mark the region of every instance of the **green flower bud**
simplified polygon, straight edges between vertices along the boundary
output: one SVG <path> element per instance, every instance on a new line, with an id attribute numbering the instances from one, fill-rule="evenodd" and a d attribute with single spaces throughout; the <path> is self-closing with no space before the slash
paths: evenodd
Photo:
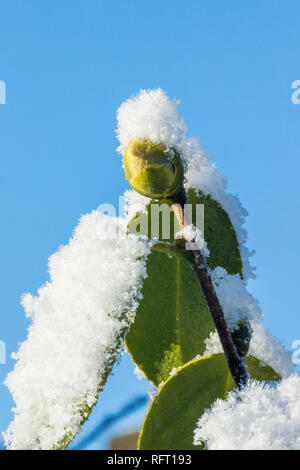
<path id="1" fill-rule="evenodd" d="M 132 188 L 139 193 L 145 196 L 156 199 L 169 198 L 175 196 L 182 190 L 183 186 L 184 172 L 182 160 L 177 151 L 172 148 L 168 149 L 161 143 L 154 143 L 145 139 L 130 141 L 124 155 L 124 164 L 125 174 Z"/>

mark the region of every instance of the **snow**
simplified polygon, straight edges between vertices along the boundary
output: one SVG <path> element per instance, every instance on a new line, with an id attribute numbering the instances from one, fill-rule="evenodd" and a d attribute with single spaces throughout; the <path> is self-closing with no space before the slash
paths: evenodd
<path id="1" fill-rule="evenodd" d="M 250 322 L 252 330 L 252 335 L 248 355 L 252 356 L 258 359 L 263 363 L 268 365 L 274 369 L 282 378 L 288 378 L 294 371 L 294 365 L 292 361 L 292 353 L 284 348 L 284 347 L 278 339 L 271 335 L 269 331 L 265 327 L 262 322 Z M 223 353 L 223 349 L 216 331 L 213 331 L 205 341 L 206 348 L 202 356 L 199 356 L 194 359 L 197 359 L 201 357 L 210 356 L 214 354 Z"/>
<path id="2" fill-rule="evenodd" d="M 226 320 L 230 329 L 234 330 L 239 321 L 248 320 L 252 330 L 249 355 L 253 356 L 272 367 L 281 377 L 288 377 L 294 370 L 294 366 L 292 362 L 292 353 L 284 348 L 280 341 L 272 335 L 265 327 L 262 321 L 263 317 L 259 303 L 247 289 L 246 282 L 240 278 L 239 274 L 233 275 L 229 275 L 222 267 L 216 267 L 211 273 L 212 280 Z M 212 332 L 209 337 L 205 340 L 206 348 L 203 356 L 207 356 L 219 353 L 223 351 L 217 332 Z"/>
<path id="3" fill-rule="evenodd" d="M 204 257 L 209 257 L 210 253 L 206 242 L 200 229 L 191 224 L 184 226 L 176 235 L 176 239 L 180 239 L 180 238 L 184 239 L 187 243 L 185 249 L 190 250 L 201 250 Z"/>
<path id="4" fill-rule="evenodd" d="M 265 327 L 262 322 L 254 322 L 252 325 L 253 332 L 250 344 L 249 355 L 254 356 L 270 366 L 282 377 L 286 378 L 293 373 L 295 367 L 292 361 L 292 352 L 286 350 L 282 344 L 277 338 L 273 337 L 269 331 Z"/>
<path id="5" fill-rule="evenodd" d="M 207 155 L 197 138 L 186 136 L 187 128 L 178 109 L 179 101 L 171 100 L 162 89 L 154 90 L 141 90 L 137 95 L 130 98 L 121 105 L 117 114 L 118 125 L 117 134 L 120 141 L 119 151 L 123 153 L 131 139 L 146 138 L 156 142 L 163 142 L 167 148 L 174 147 L 183 157 L 185 165 L 186 188 L 194 188 L 210 195 L 222 205 L 229 215 L 237 234 L 243 263 L 243 281 L 238 274 L 230 276 L 223 268 L 218 267 L 211 273 L 214 285 L 226 318 L 232 330 L 240 320 L 248 319 L 253 329 L 253 335 L 250 347 L 251 354 L 272 366 L 278 373 L 284 377 L 290 374 L 293 369 L 290 352 L 286 351 L 277 339 L 273 338 L 265 329 L 262 323 L 262 313 L 258 302 L 247 290 L 246 280 L 250 277 L 254 277 L 253 270 L 249 263 L 249 259 L 254 252 L 249 250 L 246 245 L 248 236 L 243 224 L 248 213 L 242 206 L 237 196 L 230 194 L 227 190 L 227 182 L 225 177 L 217 171 L 216 166 Z M 126 191 L 127 207 L 131 219 L 137 210 L 144 212 L 146 206 L 150 200 L 132 191 Z M 217 334 L 213 334 L 207 341 L 207 354 L 222 351 Z M 194 234 L 191 227 L 187 225 L 184 229 L 186 239 L 192 239 Z M 199 242 L 202 247 L 203 241 L 200 233 Z M 205 246 L 205 241 L 202 250 L 206 257 Z"/>
<path id="6" fill-rule="evenodd" d="M 150 243 L 144 238 L 126 234 L 119 220 L 94 211 L 82 217 L 68 245 L 61 247 L 49 260 L 50 281 L 40 288 L 36 297 L 29 294 L 23 296 L 22 303 L 27 316 L 32 318 L 27 340 L 21 344 L 18 352 L 13 356 L 17 361 L 14 370 L 7 376 L 6 383 L 12 394 L 16 405 L 14 409 L 15 417 L 4 436 L 8 449 L 50 449 L 58 445 L 67 433 L 74 435 L 79 432 L 82 419 L 81 408 L 85 405 L 92 406 L 97 400 L 99 386 L 104 380 L 123 344 L 123 337 L 134 317 L 138 304 L 142 282 L 146 275 L 145 260 L 150 251 Z"/>
<path id="7" fill-rule="evenodd" d="M 250 321 L 258 321 L 262 319 L 262 315 L 258 301 L 247 291 L 246 282 L 240 278 L 240 274 L 230 275 L 224 268 L 218 267 L 211 272 L 211 275 L 215 289 L 217 295 L 221 305 L 228 325 L 230 329 L 234 329 L 240 321 L 247 319 Z"/>
<path id="8" fill-rule="evenodd" d="M 254 252 L 247 248 L 247 234 L 244 225 L 247 213 L 236 196 L 228 192 L 226 178 L 220 173 L 196 138 L 186 136 L 187 128 L 177 107 L 178 101 L 170 100 L 162 89 L 156 90 L 141 90 L 139 94 L 125 101 L 118 110 L 118 125 L 117 134 L 120 141 L 119 152 L 123 153 L 131 140 L 141 138 L 164 143 L 167 149 L 174 147 L 183 158 L 185 169 L 185 189 L 194 188 L 212 196 L 227 212 L 236 231 L 243 263 L 243 280 L 239 274 L 229 275 L 222 267 L 217 267 L 211 274 L 215 289 L 230 329 L 233 330 L 240 321 L 249 320 L 253 332 L 249 354 L 268 364 L 285 379 L 277 388 L 251 383 L 248 389 L 241 393 L 242 398 L 235 393 L 231 395 L 228 402 L 217 402 L 211 411 L 208 411 L 200 422 L 195 435 L 196 443 L 202 438 L 207 440 L 209 448 L 299 448 L 299 412 L 293 412 L 299 392 L 299 377 L 291 374 L 294 369 L 291 359 L 291 353 L 285 350 L 281 343 L 266 330 L 262 322 L 262 313 L 258 302 L 247 290 L 246 280 L 250 277 L 255 277 L 254 270 L 249 261 Z M 217 333 L 213 331 L 206 341 L 205 356 L 223 351 Z M 189 243 L 196 239 L 200 247 L 205 246 L 202 234 L 196 234 L 192 226 L 187 226 L 177 236 L 183 236 Z M 133 204 L 129 200 L 128 209 L 134 212 Z M 143 210 L 148 201 L 143 199 Z M 290 401 L 284 401 L 289 394 Z M 291 437 L 294 429 L 296 433 Z"/>
<path id="9" fill-rule="evenodd" d="M 94 211 L 82 217 L 68 245 L 62 247 L 49 260 L 50 280 L 39 289 L 37 296 L 25 294 L 21 301 L 27 315 L 31 320 L 28 337 L 14 357 L 18 362 L 5 381 L 15 400 L 14 419 L 4 436 L 8 449 L 51 449 L 59 445 L 66 434 L 73 436 L 80 431 L 84 406 L 90 407 L 96 402 L 99 390 L 122 348 L 124 336 L 134 318 L 141 295 L 141 286 L 146 274 L 146 259 L 153 243 L 145 238 L 126 234 L 126 225 L 137 212 L 145 212 L 150 199 L 128 190 L 125 194 L 127 216 L 122 220 Z M 243 280 L 238 274 L 230 275 L 220 266 L 210 273 L 226 318 L 231 329 L 241 320 L 249 319 L 253 332 L 249 353 L 273 367 L 284 379 L 278 386 L 262 385 L 253 382 L 240 393 L 232 392 L 226 402 L 217 402 L 200 420 L 195 435 L 195 442 L 205 439 L 209 448 L 227 448 L 258 448 L 276 446 L 299 448 L 299 434 L 297 406 L 294 402 L 299 394 L 299 377 L 293 374 L 291 355 L 263 326 L 261 311 L 257 300 L 247 291 L 246 280 L 254 275 L 248 259 L 253 253 L 246 247 L 247 235 L 244 224 L 247 213 L 237 197 L 228 192 L 226 178 L 220 173 L 196 138 L 186 136 L 187 128 L 177 107 L 180 102 L 169 99 L 163 90 L 144 90 L 121 105 L 117 113 L 118 125 L 117 134 L 120 141 L 119 151 L 123 153 L 131 139 L 144 138 L 164 143 L 167 149 L 174 148 L 182 155 L 185 168 L 185 188 L 194 188 L 212 196 L 228 213 L 236 231 L 243 262 Z M 182 234 L 189 243 L 195 239 L 205 256 L 209 254 L 201 233 L 191 226 L 183 228 Z M 217 333 L 213 332 L 206 341 L 206 356 L 222 351 Z"/>
<path id="10" fill-rule="evenodd" d="M 178 148 L 184 139 L 186 128 L 183 118 L 177 108 L 178 101 L 170 100 L 166 94 L 161 88 L 154 90 L 141 90 L 139 94 L 130 98 L 126 101 L 122 103 L 117 112 L 117 119 L 118 123 L 117 136 L 120 142 L 119 151 L 123 154 L 131 140 L 142 138 L 146 138 L 154 142 L 162 142 L 169 148 L 173 147 Z"/>
<path id="11" fill-rule="evenodd" d="M 125 205 L 123 207 L 125 215 L 125 221 L 127 225 L 137 213 L 147 213 L 147 205 L 150 203 L 151 199 L 144 196 L 140 194 L 135 191 L 127 190 L 124 194 Z"/>
<path id="12" fill-rule="evenodd" d="M 194 434 L 194 444 L 199 445 L 204 441 L 208 450 L 300 450 L 300 409 L 299 405 L 300 385 L 300 378 L 296 373 L 276 384 L 266 384 L 252 381 L 240 391 L 231 391 L 226 400 L 217 400 L 210 409 L 205 412 L 198 422 Z"/>
<path id="13" fill-rule="evenodd" d="M 292 362 L 292 353 L 285 348 L 277 338 L 273 337 L 263 324 L 263 317 L 258 300 L 248 292 L 246 282 L 240 278 L 239 274 L 233 275 L 229 275 L 222 267 L 218 267 L 210 272 L 216 292 L 224 313 L 225 318 L 230 329 L 234 330 L 239 321 L 248 320 L 252 330 L 252 335 L 250 344 L 249 355 L 253 356 L 272 367 L 281 377 L 288 377 L 294 370 L 294 366 Z M 217 333 L 213 331 L 205 341 L 206 349 L 203 355 L 206 356 L 223 352 L 221 344 Z"/>
<path id="14" fill-rule="evenodd" d="M 227 192 L 227 182 L 225 176 L 218 172 L 215 165 L 208 156 L 196 137 L 187 138 L 186 134 L 187 128 L 177 107 L 179 101 L 171 100 L 161 88 L 153 90 L 142 90 L 135 96 L 122 103 L 117 113 L 117 119 L 118 123 L 117 134 L 120 144 L 118 148 L 119 152 L 123 154 L 129 142 L 134 139 L 143 138 L 156 142 L 164 143 L 167 148 L 175 148 L 181 155 L 185 164 L 185 187 L 200 190 L 205 194 L 210 194 L 228 213 L 235 228 L 240 247 L 243 264 L 243 272 L 244 278 L 255 277 L 254 270 L 250 265 L 249 258 L 255 253 L 247 248 L 247 232 L 243 226 L 248 212 L 242 206 L 238 197 Z"/>
<path id="15" fill-rule="evenodd" d="M 204 341 L 206 348 L 203 354 L 204 355 L 198 355 L 193 359 L 199 359 L 203 357 L 210 356 L 215 354 L 224 353 L 217 331 L 215 330 L 210 333 L 210 335 Z"/>
<path id="16" fill-rule="evenodd" d="M 227 323 L 230 329 L 233 331 L 239 322 L 245 320 L 249 321 L 252 331 L 252 335 L 250 344 L 249 355 L 253 356 L 272 367 L 281 377 L 288 377 L 294 370 L 294 366 L 292 362 L 292 353 L 284 348 L 280 341 L 272 335 L 265 327 L 262 321 L 263 317 L 258 300 L 248 292 L 246 282 L 240 278 L 239 274 L 233 275 L 229 275 L 222 267 L 216 267 L 210 274 Z M 205 341 L 206 349 L 203 356 L 208 356 L 222 352 L 222 347 L 217 332 L 213 331 Z"/>

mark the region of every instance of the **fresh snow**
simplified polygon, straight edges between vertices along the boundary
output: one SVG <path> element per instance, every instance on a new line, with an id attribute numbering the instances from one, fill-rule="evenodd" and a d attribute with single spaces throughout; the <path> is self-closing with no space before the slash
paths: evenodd
<path id="1" fill-rule="evenodd" d="M 262 324 L 262 313 L 258 302 L 247 290 L 246 280 L 250 277 L 254 277 L 254 268 L 250 266 L 249 259 L 253 254 L 246 245 L 248 236 L 244 224 L 247 213 L 236 196 L 227 191 L 227 181 L 224 175 L 217 171 L 216 166 L 208 156 L 196 137 L 186 137 L 187 127 L 178 109 L 179 101 L 171 100 L 161 88 L 154 90 L 141 90 L 137 95 L 130 98 L 121 105 L 117 114 L 118 127 L 116 132 L 120 142 L 119 153 L 124 152 L 131 139 L 144 138 L 157 142 L 163 142 L 167 148 L 175 147 L 180 153 L 185 163 L 185 188 L 194 188 L 212 196 L 227 212 L 236 231 L 243 263 L 243 281 L 238 274 L 230 276 L 223 268 L 218 267 L 211 273 L 214 285 L 229 326 L 233 329 L 240 320 L 246 319 L 250 321 L 253 331 L 250 349 L 250 353 L 269 364 L 280 374 L 284 377 L 290 374 L 293 369 L 290 352 L 286 351 L 276 338 L 272 337 Z M 127 200 L 127 208 L 131 219 L 137 211 L 144 211 L 150 199 L 138 195 L 133 191 L 127 191 L 125 196 Z M 206 340 L 207 346 L 206 352 L 208 355 L 222 351 L 218 336 L 214 333 Z M 192 230 L 189 225 L 185 230 L 185 239 L 193 236 Z M 207 256 L 206 245 L 203 244 L 204 254 Z M 204 244 L 200 234 L 199 243 Z"/>
<path id="2" fill-rule="evenodd" d="M 192 224 L 184 226 L 176 235 L 176 239 L 180 239 L 180 238 L 184 239 L 187 243 L 186 245 L 186 249 L 201 250 L 204 257 L 209 257 L 210 252 L 209 251 L 206 241 L 205 241 L 201 230 L 196 227 Z"/>
<path id="3" fill-rule="evenodd" d="M 215 289 L 217 295 L 223 310 L 227 322 L 230 329 L 233 329 L 241 321 L 247 319 L 250 321 L 258 321 L 262 319 L 262 316 L 258 301 L 247 291 L 246 282 L 240 278 L 240 274 L 230 275 L 224 268 L 218 267 L 211 272 L 211 275 Z"/>
<path id="4" fill-rule="evenodd" d="M 276 384 L 266 384 L 252 381 L 240 391 L 235 390 L 230 392 L 226 400 L 217 400 L 210 409 L 205 412 L 198 422 L 194 435 L 194 444 L 198 445 L 205 442 L 208 450 L 300 450 L 300 409 L 299 405 L 300 387 L 300 377 L 296 373 Z"/>
<path id="5" fill-rule="evenodd" d="M 284 348 L 280 341 L 271 335 L 262 322 L 263 318 L 259 303 L 247 290 L 245 281 L 241 279 L 239 275 L 229 275 L 223 268 L 217 267 L 211 273 L 212 278 L 216 292 L 224 313 L 229 328 L 233 331 L 238 322 L 246 319 L 249 321 L 252 331 L 249 354 L 253 356 L 272 367 L 281 377 L 288 377 L 294 370 L 294 366 L 292 362 L 292 353 Z M 206 347 L 204 354 L 206 356 L 223 352 L 223 350 L 217 333 L 213 332 L 205 341 Z"/>
<path id="6" fill-rule="evenodd" d="M 29 294 L 23 295 L 22 304 L 28 317 L 32 319 L 27 340 L 22 343 L 18 352 L 14 357 L 17 361 L 14 370 L 7 376 L 6 383 L 12 394 L 16 405 L 14 409 L 15 416 L 5 435 L 5 441 L 8 449 L 50 449 L 58 445 L 68 432 L 72 436 L 79 432 L 83 416 L 81 410 L 84 405 L 91 407 L 96 402 L 99 388 L 122 346 L 125 332 L 132 321 L 137 308 L 142 281 L 146 276 L 145 259 L 150 251 L 149 241 L 135 235 L 127 235 L 118 220 L 95 211 L 82 217 L 68 245 L 62 247 L 49 260 L 50 281 L 40 288 L 36 297 Z"/>
<path id="7" fill-rule="evenodd" d="M 286 378 L 290 376 L 294 371 L 294 366 L 292 362 L 292 353 L 284 348 L 284 347 L 278 339 L 272 336 L 268 330 L 264 326 L 262 322 L 250 322 L 252 330 L 252 334 L 249 351 L 248 355 L 252 356 L 258 359 L 263 363 L 273 368 L 281 377 Z M 213 331 L 205 341 L 206 348 L 202 356 L 198 356 L 194 359 L 197 359 L 201 357 L 210 356 L 214 354 L 223 353 L 223 349 L 216 331 Z"/>
<path id="8" fill-rule="evenodd" d="M 286 349 L 278 338 L 272 336 L 270 332 L 265 327 L 262 322 L 254 322 L 252 325 L 253 332 L 250 344 L 249 355 L 254 356 L 270 366 L 283 378 L 287 378 L 294 371 L 295 367 L 292 361 L 292 353 Z"/>
<path id="9" fill-rule="evenodd" d="M 137 213 L 147 213 L 147 205 L 150 203 L 150 199 L 140 194 L 135 191 L 130 190 L 126 190 L 124 194 L 124 198 L 125 204 L 123 208 L 125 213 L 125 221 L 127 225 Z"/>
<path id="10" fill-rule="evenodd" d="M 144 212 L 150 199 L 128 190 L 125 194 L 127 215 L 124 220 L 102 215 L 96 211 L 82 217 L 68 245 L 62 247 L 49 260 L 50 281 L 40 288 L 36 297 L 27 294 L 21 298 L 26 314 L 31 320 L 28 337 L 14 357 L 18 362 L 5 381 L 15 400 L 14 419 L 5 434 L 5 442 L 8 449 L 50 449 L 60 445 L 66 434 L 73 436 L 80 431 L 84 408 L 95 404 L 99 390 L 121 349 L 125 334 L 134 318 L 141 292 L 142 281 L 146 276 L 146 260 L 151 248 L 151 242 L 145 238 L 126 234 L 126 224 L 138 212 Z M 178 101 L 170 100 L 162 89 L 143 91 L 121 104 L 117 115 L 118 125 L 117 134 L 120 141 L 119 151 L 123 153 L 131 139 L 144 138 L 163 143 L 169 148 L 174 147 L 183 157 L 185 168 L 185 188 L 194 188 L 210 195 L 222 205 L 229 215 L 237 234 L 243 262 L 243 280 L 237 275 L 230 275 L 220 266 L 211 272 L 212 280 L 229 325 L 232 329 L 240 320 L 248 318 L 253 330 L 249 354 L 272 366 L 285 380 L 275 387 L 251 383 L 239 396 L 237 392 L 232 393 L 226 402 L 217 402 L 200 420 L 195 435 L 195 443 L 204 438 L 209 448 L 276 448 L 299 448 L 298 438 L 299 432 L 296 398 L 300 390 L 299 377 L 292 373 L 291 353 L 285 350 L 278 340 L 272 337 L 262 324 L 262 314 L 257 300 L 247 291 L 246 282 L 248 277 L 255 277 L 249 259 L 252 254 L 247 247 L 247 235 L 244 224 L 247 213 L 237 197 L 228 192 L 226 178 L 220 173 L 196 138 L 186 136 L 187 128 L 177 107 Z M 212 333 L 206 341 L 206 355 L 222 351 L 217 333 Z M 195 236 L 205 255 L 209 254 L 201 233 L 196 234 L 191 226 L 184 229 L 185 238 L 192 240 Z"/>
<path id="11" fill-rule="evenodd" d="M 227 181 L 224 175 L 218 172 L 215 165 L 208 156 L 196 137 L 187 138 L 186 133 L 187 127 L 177 107 L 179 101 L 171 100 L 161 88 L 154 90 L 141 90 L 137 95 L 130 98 L 119 107 L 117 114 L 118 127 L 117 134 L 120 144 L 118 148 L 119 152 L 123 154 L 129 142 L 134 139 L 143 138 L 162 143 L 168 148 L 175 148 L 181 155 L 184 161 L 186 169 L 185 174 L 185 188 L 194 188 L 212 196 L 228 213 L 235 228 L 240 247 L 243 264 L 243 278 L 254 277 L 254 268 L 250 266 L 249 259 L 254 253 L 247 248 L 247 232 L 243 226 L 248 212 L 242 206 L 238 197 L 227 192 Z"/>

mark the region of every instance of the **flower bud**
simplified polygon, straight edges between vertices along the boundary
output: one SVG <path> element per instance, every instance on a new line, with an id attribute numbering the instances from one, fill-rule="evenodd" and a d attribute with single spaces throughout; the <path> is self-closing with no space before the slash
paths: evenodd
<path id="1" fill-rule="evenodd" d="M 168 149 L 161 143 L 155 143 L 145 139 L 137 139 L 129 142 L 128 146 L 124 154 L 124 164 L 125 174 L 132 188 L 144 196 L 156 199 L 169 198 L 175 196 L 182 190 L 183 186 L 184 172 L 182 160 L 177 151 L 172 148 Z"/>

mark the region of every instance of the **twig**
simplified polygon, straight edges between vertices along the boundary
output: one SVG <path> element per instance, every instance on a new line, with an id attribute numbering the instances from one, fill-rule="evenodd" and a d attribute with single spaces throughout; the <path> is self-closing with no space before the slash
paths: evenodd
<path id="1" fill-rule="evenodd" d="M 193 251 L 195 263 L 193 267 L 202 290 L 221 342 L 231 375 L 238 388 L 240 388 L 246 384 L 248 380 L 248 376 L 245 364 L 243 358 L 239 356 L 227 326 L 223 311 L 215 291 L 211 277 L 209 274 L 205 258 L 199 248 L 191 251 Z M 177 205 L 173 206 L 175 214 L 181 227 L 183 228 L 185 224 L 184 217 L 184 206 L 187 201 L 186 194 L 182 191 L 176 201 Z M 179 204 L 181 211 L 178 207 Z"/>

